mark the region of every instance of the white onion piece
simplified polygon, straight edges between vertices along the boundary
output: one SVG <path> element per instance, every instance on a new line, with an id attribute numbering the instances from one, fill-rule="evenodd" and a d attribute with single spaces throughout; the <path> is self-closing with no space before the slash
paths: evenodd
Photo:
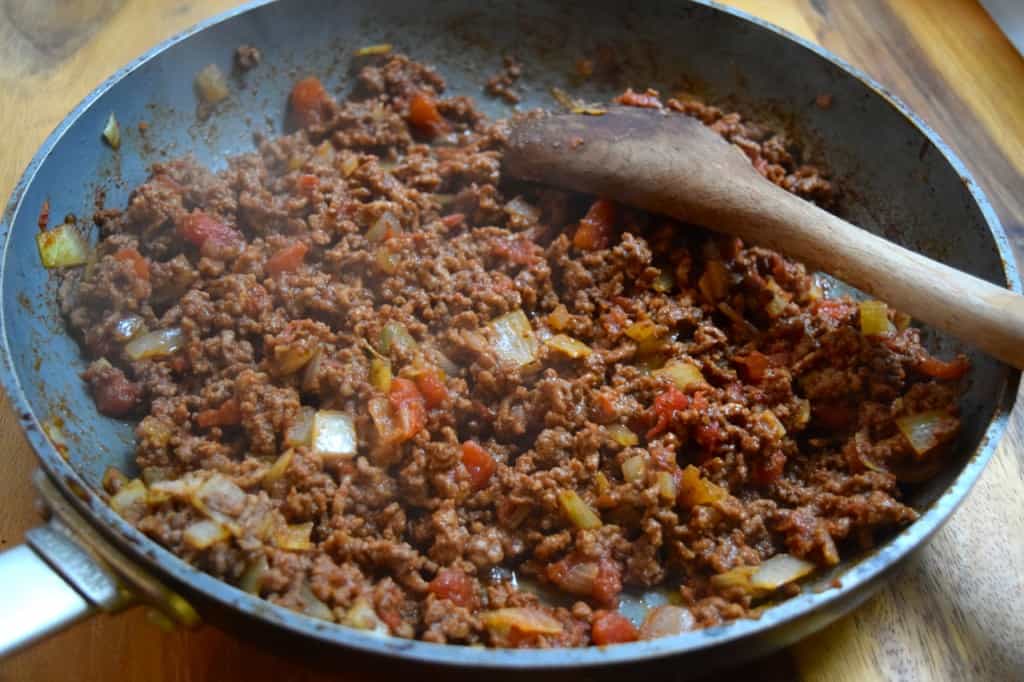
<path id="1" fill-rule="evenodd" d="M 135 360 L 167 356 L 172 354 L 181 348 L 185 342 L 184 332 L 177 328 L 171 328 L 152 331 L 137 337 L 124 346 L 124 350 L 130 359 Z"/>
<path id="2" fill-rule="evenodd" d="M 779 554 L 770 558 L 761 564 L 750 578 L 751 585 L 758 589 L 770 591 L 797 580 L 811 573 L 815 568 L 814 564 L 787 554 Z"/>
<path id="3" fill-rule="evenodd" d="M 199 95 L 203 102 L 207 104 L 215 104 L 225 99 L 230 95 L 228 86 L 223 74 L 215 64 L 209 64 L 198 73 L 195 80 L 195 85 Z"/>
<path id="4" fill-rule="evenodd" d="M 520 367 L 533 363 L 536 359 L 539 345 L 531 326 L 523 311 L 518 309 L 490 321 L 490 325 L 494 332 L 493 349 L 501 361 L 514 367 Z"/>
<path id="5" fill-rule="evenodd" d="M 196 492 L 197 507 L 208 513 L 218 512 L 229 516 L 236 517 L 244 510 L 247 497 L 244 491 L 228 478 L 220 474 L 214 473 Z"/>
<path id="6" fill-rule="evenodd" d="M 673 605 L 663 605 L 652 609 L 647 615 L 640 629 L 640 639 L 647 640 L 683 633 L 693 629 L 695 625 L 695 618 L 689 609 Z"/>
<path id="7" fill-rule="evenodd" d="M 145 485 L 140 479 L 133 479 L 122 486 L 118 492 L 111 498 L 110 505 L 119 515 L 123 516 L 132 509 L 140 507 L 146 500 L 147 496 L 147 490 Z"/>
<path id="8" fill-rule="evenodd" d="M 228 538 L 230 534 L 227 528 L 212 520 L 205 519 L 196 522 L 187 527 L 182 535 L 184 540 L 191 548 L 202 550 Z"/>
<path id="9" fill-rule="evenodd" d="M 311 444 L 315 411 L 313 407 L 303 406 L 296 417 L 295 420 L 287 430 L 285 436 L 285 444 L 289 447 L 299 447 Z"/>
<path id="10" fill-rule="evenodd" d="M 325 459 L 334 459 L 347 458 L 357 454 L 357 440 L 353 418 L 344 412 L 329 410 L 320 410 L 314 416 L 312 430 L 312 448 L 314 453 Z"/>
<path id="11" fill-rule="evenodd" d="M 384 635 L 389 634 L 389 628 L 379 617 L 366 597 L 359 597 L 348 611 L 342 620 L 342 624 L 349 627 Z"/>

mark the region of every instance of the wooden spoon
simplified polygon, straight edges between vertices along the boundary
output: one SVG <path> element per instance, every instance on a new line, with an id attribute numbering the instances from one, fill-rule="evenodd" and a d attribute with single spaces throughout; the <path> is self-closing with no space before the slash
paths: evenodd
<path id="1" fill-rule="evenodd" d="M 1024 368 L 1024 298 L 1005 289 L 922 256 L 857 227 L 776 186 L 756 172 L 744 154 L 707 127 L 687 116 L 648 109 L 619 107 L 598 116 L 559 114 L 525 118 L 513 122 L 503 165 L 508 176 L 598 195 L 757 243 L 799 259 L 811 268 L 826 272 L 935 327 L 953 334 L 1016 368 Z"/>

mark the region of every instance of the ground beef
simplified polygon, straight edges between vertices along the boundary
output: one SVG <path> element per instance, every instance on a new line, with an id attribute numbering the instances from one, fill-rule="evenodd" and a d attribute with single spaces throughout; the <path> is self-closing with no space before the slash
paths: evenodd
<path id="1" fill-rule="evenodd" d="M 234 64 L 236 69 L 240 72 L 245 72 L 254 68 L 260 64 L 262 56 L 258 49 L 249 45 L 242 45 L 235 49 Z"/>
<path id="2" fill-rule="evenodd" d="M 600 199 L 507 182 L 500 175 L 506 125 L 487 121 L 466 97 L 443 97 L 444 81 L 432 69 L 395 54 L 362 70 L 352 100 L 336 102 L 314 78 L 301 81 L 290 98 L 294 132 L 259 144 L 215 175 L 188 159 L 157 165 L 120 212 L 104 211 L 101 242 L 89 269 L 61 289 L 63 309 L 92 364 L 84 375 L 101 413 L 138 418 L 136 454 L 147 496 L 112 500 L 140 529 L 197 567 L 278 604 L 345 625 L 437 642 L 526 647 L 607 644 L 756 616 L 764 600 L 798 592 L 792 583 L 773 595 L 748 580 L 759 564 L 783 553 L 824 568 L 917 517 L 900 499 L 900 483 L 934 475 L 958 426 L 956 381 L 968 367 L 931 358 L 903 315 L 844 299 L 828 299 L 803 267 L 767 250 Z M 695 116 L 741 148 L 766 178 L 826 206 L 836 195 L 823 170 L 803 164 L 784 137 L 703 102 L 628 91 L 618 101 Z M 616 611 L 625 595 L 650 588 L 669 593 L 674 603 L 633 624 Z"/>
<path id="3" fill-rule="evenodd" d="M 521 76 L 521 66 L 514 56 L 506 55 L 503 59 L 503 67 L 501 71 L 487 80 L 484 89 L 486 93 L 492 96 L 499 97 L 509 104 L 517 104 L 520 100 L 520 95 L 513 89 Z"/>

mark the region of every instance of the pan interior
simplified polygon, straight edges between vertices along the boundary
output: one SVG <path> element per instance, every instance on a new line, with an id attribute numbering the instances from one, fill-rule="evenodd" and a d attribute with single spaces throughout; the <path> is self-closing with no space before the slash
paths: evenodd
<path id="1" fill-rule="evenodd" d="M 513 111 L 505 104 L 482 95 L 485 79 L 499 70 L 503 54 L 514 54 L 523 65 L 521 109 L 556 106 L 549 89 L 556 86 L 586 100 L 605 101 L 627 87 L 656 87 L 666 94 L 685 89 L 792 131 L 808 156 L 827 166 L 844 191 L 842 214 L 852 222 L 948 264 L 1001 285 L 1008 284 L 998 244 L 966 180 L 921 131 L 868 86 L 802 46 L 734 16 L 702 5 L 674 2 L 616 3 L 517 2 L 437 0 L 425 12 L 421 4 L 403 0 L 343 3 L 315 0 L 269 4 L 197 33 L 130 71 L 72 119 L 23 189 L 13 215 L 4 258 L 2 304 L 11 362 L 25 400 L 39 422 L 67 441 L 67 462 L 96 490 L 108 465 L 134 472 L 132 425 L 99 416 L 78 375 L 86 365 L 75 342 L 68 336 L 57 303 L 57 281 L 40 267 L 34 239 L 39 208 L 48 200 L 53 217 L 73 213 L 86 224 L 101 190 L 109 207 L 124 207 L 131 189 L 145 179 L 150 164 L 188 153 L 215 169 L 223 167 L 227 156 L 253 149 L 252 131 L 282 132 L 287 93 L 296 78 L 317 73 L 336 94 L 349 91 L 361 60 L 352 53 L 359 46 L 386 42 L 415 59 L 433 64 L 448 82 L 448 92 L 476 97 L 487 114 L 500 118 Z M 969 354 L 974 367 L 963 403 L 964 427 L 949 468 L 911 493 L 911 502 L 922 511 L 937 500 L 983 444 L 990 421 L 1003 410 L 1003 396 L 1017 375 L 995 361 L 938 333 L 926 332 L 933 352 Z M 193 78 L 209 62 L 230 74 L 233 49 L 243 43 L 260 48 L 264 62 L 243 81 L 233 80 L 231 101 L 206 121 L 197 120 Z M 610 50 L 620 66 L 611 78 L 575 79 L 576 60 Z M 120 121 L 123 140 L 119 153 L 102 144 L 100 134 L 111 111 Z M 825 111 L 814 105 L 818 94 L 831 94 L 835 106 Z M 51 469 L 59 465 L 52 450 L 42 452 Z M 140 122 L 149 123 L 144 137 L 138 130 Z"/>

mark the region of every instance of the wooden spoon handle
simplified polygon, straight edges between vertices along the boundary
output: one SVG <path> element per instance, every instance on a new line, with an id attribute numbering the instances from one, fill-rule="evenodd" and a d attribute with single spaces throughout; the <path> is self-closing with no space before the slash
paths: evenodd
<path id="1" fill-rule="evenodd" d="M 1008 364 L 1024 369 L 1024 297 L 911 251 L 861 229 L 772 184 L 755 171 L 743 153 L 691 117 L 627 108 L 613 108 L 602 116 L 554 115 L 524 119 L 513 125 L 504 162 L 506 175 L 594 194 L 739 237 L 795 257 L 812 268 L 827 272 L 923 321 L 967 341 Z"/>

